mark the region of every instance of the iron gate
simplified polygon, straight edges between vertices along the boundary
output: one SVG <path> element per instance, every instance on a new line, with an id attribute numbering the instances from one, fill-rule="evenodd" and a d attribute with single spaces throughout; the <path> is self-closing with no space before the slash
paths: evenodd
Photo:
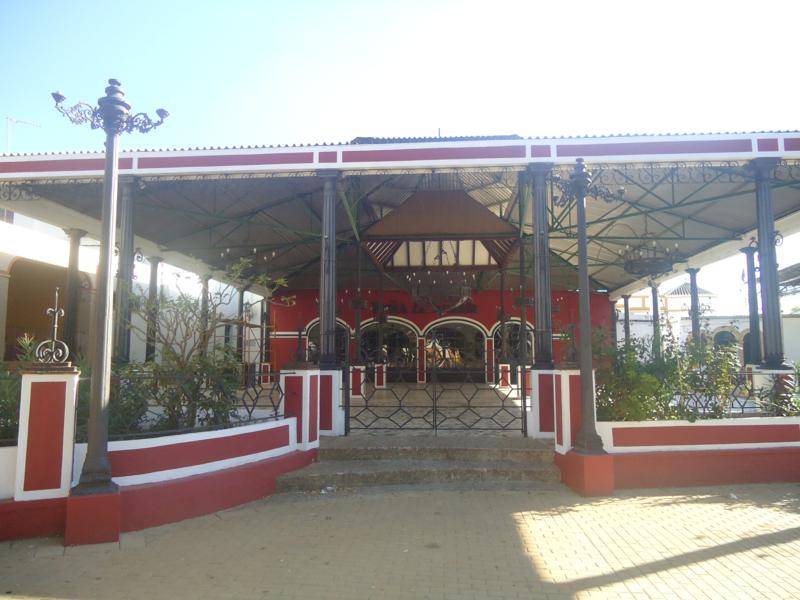
<path id="1" fill-rule="evenodd" d="M 384 374 L 383 382 L 376 382 L 375 364 L 368 357 L 366 361 L 363 390 L 350 390 L 350 361 L 345 361 L 343 372 L 343 396 L 347 429 L 388 430 L 426 430 L 441 431 L 448 430 L 519 431 L 525 434 L 525 406 L 530 402 L 518 384 L 503 386 L 486 381 L 486 369 L 464 366 L 448 356 L 434 330 L 426 339 L 425 382 L 417 382 L 420 369 L 393 369 Z"/>

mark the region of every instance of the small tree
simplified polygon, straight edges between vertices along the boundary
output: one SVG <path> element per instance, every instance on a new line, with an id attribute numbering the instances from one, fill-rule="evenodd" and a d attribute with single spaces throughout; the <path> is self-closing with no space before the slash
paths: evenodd
<path id="1" fill-rule="evenodd" d="M 177 287 L 177 294 L 162 297 L 153 305 L 142 291 L 133 306 L 146 323 L 149 317 L 157 315 L 151 332 L 160 351 L 160 360 L 156 362 L 129 364 L 125 373 L 120 373 L 118 384 L 119 393 L 131 397 L 146 398 L 160 407 L 160 413 L 154 426 L 163 429 L 181 429 L 204 425 L 225 424 L 237 415 L 238 391 L 242 380 L 239 359 L 230 347 L 212 342 L 215 332 L 223 321 L 222 308 L 232 303 L 236 287 L 244 287 L 256 283 L 270 290 L 285 284 L 282 280 L 273 280 L 264 275 L 248 276 L 253 270 L 252 259 L 242 259 L 229 268 L 227 275 L 231 283 L 209 292 L 205 300 Z M 131 326 L 141 336 L 149 335 L 145 327 Z"/>

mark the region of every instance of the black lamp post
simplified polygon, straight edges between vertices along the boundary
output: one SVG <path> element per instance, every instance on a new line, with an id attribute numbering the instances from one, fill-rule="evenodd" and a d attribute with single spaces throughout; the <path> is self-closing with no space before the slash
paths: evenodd
<path id="1" fill-rule="evenodd" d="M 569 182 L 559 180 L 554 181 L 564 194 L 554 201 L 561 205 L 566 205 L 571 199 L 575 200 L 577 208 L 578 266 L 580 346 L 579 347 L 579 366 L 581 381 L 581 425 L 573 444 L 574 450 L 584 454 L 604 454 L 602 440 L 596 430 L 594 398 L 594 387 L 592 367 L 592 338 L 588 265 L 586 211 L 585 206 L 587 196 L 600 198 L 608 202 L 621 198 L 625 190 L 621 188 L 616 192 L 612 192 L 594 182 L 591 173 L 587 171 L 583 159 L 578 158 Z"/>
<path id="2" fill-rule="evenodd" d="M 126 101 L 120 82 L 109 78 L 104 97 L 99 98 L 97 108 L 82 102 L 66 109 L 62 105 L 66 98 L 59 91 L 52 94 L 57 110 L 75 124 L 89 123 L 92 129 L 103 129 L 106 134 L 104 184 L 103 188 L 100 251 L 97 279 L 96 301 L 93 316 L 93 337 L 91 341 L 91 382 L 87 453 L 80 479 L 80 484 L 72 493 L 83 494 L 111 492 L 117 488 L 112 481 L 107 452 L 108 440 L 108 408 L 110 389 L 113 277 L 111 268 L 115 244 L 118 178 L 118 138 L 121 133 L 136 131 L 145 133 L 161 125 L 169 113 L 163 109 L 156 110 L 158 120 L 154 121 L 145 113 L 130 114 L 130 106 Z"/>

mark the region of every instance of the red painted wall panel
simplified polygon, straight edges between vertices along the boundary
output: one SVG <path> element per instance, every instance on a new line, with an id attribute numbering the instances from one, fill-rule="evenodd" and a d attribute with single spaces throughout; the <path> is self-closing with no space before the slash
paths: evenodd
<path id="1" fill-rule="evenodd" d="M 319 155 L 319 163 L 337 163 L 337 151 L 320 151 L 318 157 Z"/>
<path id="2" fill-rule="evenodd" d="M 788 425 L 748 425 L 716 426 L 694 425 L 660 427 L 614 428 L 612 433 L 615 446 L 625 447 L 636 446 L 655 446 L 754 443 L 795 442 L 800 441 L 800 425 L 794 424 Z"/>
<path id="3" fill-rule="evenodd" d="M 0 540 L 5 540 L 60 535 L 64 533 L 67 498 L 55 498 L 43 500 L 23 501 L 4 500 L 0 502 Z"/>
<path id="4" fill-rule="evenodd" d="M 297 442 L 302 442 L 303 420 L 303 377 L 297 375 L 285 376 L 284 397 L 284 414 L 286 417 L 293 416 L 297 418 Z"/>
<path id="5" fill-rule="evenodd" d="M 274 493 L 276 479 L 279 475 L 308 465 L 316 458 L 317 450 L 305 452 L 293 452 L 286 455 L 215 472 L 162 482 L 121 488 L 122 531 L 133 531 L 179 521 L 243 504 Z"/>
<path id="6" fill-rule="evenodd" d="M 736 140 L 709 140 L 630 142 L 608 143 L 586 143 L 557 145 L 557 157 L 578 157 L 624 155 L 671 154 L 720 153 L 740 153 L 752 151 L 752 142 L 748 139 L 740 139 Z"/>
<path id="7" fill-rule="evenodd" d="M 230 155 L 180 156 L 152 157 L 139 157 L 138 165 L 140 169 L 155 168 L 181 168 L 224 166 L 270 165 L 281 164 L 304 164 L 313 162 L 313 152 L 287 152 L 283 153 L 273 153 Z"/>
<path id="8" fill-rule="evenodd" d="M 288 425 L 269 429 L 224 437 L 178 443 L 155 447 L 126 450 L 117 450 L 109 452 L 109 457 L 112 467 L 112 474 L 117 477 L 133 475 L 197 465 L 266 451 L 286 446 L 290 443 Z"/>
<path id="9" fill-rule="evenodd" d="M 436 160 L 469 159 L 520 158 L 525 158 L 526 148 L 522 145 L 512 145 L 510 146 L 464 147 L 457 148 L 425 148 L 370 150 L 346 150 L 342 152 L 342 161 L 346 163 L 360 162 L 403 161 Z"/>
<path id="10" fill-rule="evenodd" d="M 85 158 L 81 159 L 28 160 L 25 161 L 7 162 L 0 162 L 0 173 L 43 172 L 66 172 L 103 171 L 105 166 L 105 162 L 103 158 Z M 120 169 L 132 169 L 133 162 L 131 158 L 120 158 L 118 164 Z"/>
<path id="11" fill-rule="evenodd" d="M 276 332 L 296 332 L 305 328 L 308 323 L 319 316 L 318 290 L 312 289 L 284 290 L 281 295 L 294 296 L 294 305 L 286 306 L 278 302 L 271 304 L 271 322 Z M 413 322 L 421 331 L 440 316 L 426 307 L 416 306 L 408 293 L 398 290 L 385 290 L 384 301 L 390 317 L 399 317 Z M 497 322 L 497 312 L 501 304 L 499 290 L 487 290 L 472 293 L 472 302 L 475 306 L 475 312 L 452 314 L 446 316 L 467 318 L 477 321 L 490 330 Z M 553 312 L 553 330 L 557 332 L 564 330 L 569 323 L 578 323 L 578 297 L 576 292 L 556 291 L 552 293 Z M 594 293 L 590 297 L 593 330 L 602 330 L 608 340 L 612 339 L 611 305 L 606 294 Z M 296 337 L 272 338 L 271 355 L 274 370 L 280 370 L 295 359 L 297 343 Z M 348 323 L 351 327 L 355 327 L 355 314 L 351 304 L 356 297 L 353 289 L 342 289 L 337 294 L 338 317 Z M 377 290 L 364 289 L 361 296 L 367 303 L 367 308 L 362 311 L 362 320 L 373 319 L 378 315 L 372 310 L 379 296 Z M 520 317 L 520 309 L 515 303 L 520 293 L 507 292 L 505 305 L 509 317 Z M 554 357 L 557 363 L 563 359 L 567 344 L 560 340 L 554 340 Z M 533 316 L 529 310 L 528 322 L 534 325 Z M 577 332 L 576 345 L 581 333 Z"/>
<path id="12" fill-rule="evenodd" d="M 323 374 L 320 378 L 319 400 L 320 430 L 331 430 L 333 426 L 333 419 L 334 397 L 332 386 L 332 376 Z"/>
<path id="13" fill-rule="evenodd" d="M 800 481 L 800 447 L 787 448 L 659 452 L 614 454 L 615 488 L 620 489 L 709 485 L 723 485 L 745 483 L 788 482 Z"/>
<path id="14" fill-rule="evenodd" d="M 60 488 L 63 451 L 66 382 L 32 382 L 31 387 L 30 412 L 25 470 L 23 490 L 30 491 Z"/>

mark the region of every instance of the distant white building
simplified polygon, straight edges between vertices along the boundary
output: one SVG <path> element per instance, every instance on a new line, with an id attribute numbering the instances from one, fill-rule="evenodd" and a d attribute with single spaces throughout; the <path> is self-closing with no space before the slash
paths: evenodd
<path id="1" fill-rule="evenodd" d="M 734 345 L 738 347 L 742 364 L 749 363 L 749 315 L 714 315 L 714 300 L 717 296 L 712 292 L 698 287 L 701 312 L 701 327 L 716 344 Z M 665 326 L 669 327 L 680 343 L 684 343 L 691 338 L 690 293 L 689 282 L 684 282 L 664 294 L 659 294 L 659 310 L 663 336 Z M 651 291 L 647 289 L 630 296 L 629 303 L 631 336 L 638 338 L 651 338 L 653 334 Z M 782 319 L 783 338 L 785 357 L 788 362 L 800 362 L 800 314 L 783 314 Z M 624 339 L 623 301 L 619 300 L 615 307 L 617 311 L 617 337 L 620 341 Z"/>

